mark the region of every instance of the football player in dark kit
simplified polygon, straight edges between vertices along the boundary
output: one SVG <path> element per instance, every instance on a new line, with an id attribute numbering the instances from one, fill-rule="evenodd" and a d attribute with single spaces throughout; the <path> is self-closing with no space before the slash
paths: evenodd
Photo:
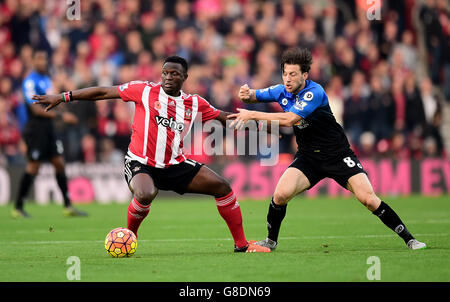
<path id="1" fill-rule="evenodd" d="M 68 112 L 59 113 L 55 112 L 45 112 L 43 106 L 30 105 L 35 101 L 30 98 L 35 94 L 47 94 L 51 89 L 51 78 L 47 75 L 48 61 L 47 51 L 42 50 L 36 50 L 33 55 L 33 66 L 34 70 L 25 78 L 22 85 L 28 119 L 24 127 L 23 136 L 27 149 L 27 163 L 24 175 L 22 177 L 19 185 L 19 189 L 12 214 L 14 218 L 22 217 L 27 218 L 31 216 L 24 209 L 24 200 L 33 182 L 35 177 L 38 173 L 41 162 L 48 161 L 54 166 L 57 183 L 63 196 L 64 202 L 63 214 L 67 216 L 86 216 L 86 213 L 76 209 L 72 206 L 68 193 L 67 178 L 65 172 L 65 166 L 63 156 L 63 146 L 61 141 L 56 139 L 53 123 L 53 119 L 60 116 L 66 123 L 73 124 L 77 122 L 77 118 L 72 114 Z"/>
<path id="2" fill-rule="evenodd" d="M 280 113 L 269 113 L 239 109 L 237 113 L 227 117 L 236 119 L 229 126 L 239 129 L 249 120 L 278 121 L 280 126 L 293 126 L 298 146 L 298 150 L 292 163 L 286 170 L 279 180 L 269 207 L 267 218 L 268 234 L 267 238 L 256 243 L 274 250 L 277 246 L 280 227 L 286 213 L 287 204 L 292 198 L 315 185 L 322 179 L 328 177 L 333 179 L 345 188 L 351 191 L 361 203 L 404 240 L 408 248 L 413 250 L 426 248 L 426 244 L 418 241 L 413 237 L 394 210 L 376 195 L 368 178 L 361 164 L 351 149 L 343 129 L 336 121 L 332 113 L 324 90 L 319 84 L 307 79 L 312 61 L 310 50 L 298 48 L 294 48 L 284 51 L 281 60 L 281 65 L 283 84 L 257 90 L 250 89 L 247 84 L 242 86 L 239 91 L 239 98 L 245 103 L 268 102 L 279 102 L 284 112 Z"/>

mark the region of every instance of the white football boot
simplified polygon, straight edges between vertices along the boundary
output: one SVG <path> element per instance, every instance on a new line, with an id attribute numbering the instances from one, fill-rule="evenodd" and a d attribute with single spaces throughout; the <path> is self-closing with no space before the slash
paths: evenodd
<path id="1" fill-rule="evenodd" d="M 424 249 L 426 248 L 426 244 L 418 241 L 419 240 L 413 239 L 412 239 L 408 241 L 407 246 L 409 249 L 414 250 Z"/>

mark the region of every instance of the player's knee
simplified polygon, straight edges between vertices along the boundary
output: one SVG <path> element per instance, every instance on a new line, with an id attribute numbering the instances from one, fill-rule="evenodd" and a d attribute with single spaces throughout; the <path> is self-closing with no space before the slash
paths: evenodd
<path id="1" fill-rule="evenodd" d="M 39 173 L 40 164 L 37 162 L 32 162 L 28 163 L 26 168 L 26 172 L 31 175 L 37 175 L 38 171 Z"/>
<path id="2" fill-rule="evenodd" d="M 54 163 L 53 161 L 53 165 L 55 169 L 56 173 L 61 173 L 65 171 L 64 163 L 63 163 L 59 161 L 55 161 Z"/>
<path id="3" fill-rule="evenodd" d="M 283 205 L 287 204 L 290 199 L 290 197 L 288 193 L 280 190 L 281 191 L 275 191 L 275 192 L 273 196 L 273 200 L 275 204 L 279 205 Z"/>
<path id="4" fill-rule="evenodd" d="M 55 171 L 58 175 L 59 174 L 65 173 L 65 169 L 64 166 L 55 166 Z"/>
<path id="5" fill-rule="evenodd" d="M 381 200 L 378 198 L 374 192 L 368 192 L 359 198 L 360 202 L 368 209 L 373 212 L 374 211 L 377 209 L 380 204 Z"/>
<path id="6" fill-rule="evenodd" d="M 153 188 L 154 189 L 149 189 L 145 188 L 147 189 L 138 189 L 134 190 L 134 197 L 139 203 L 143 205 L 147 205 L 151 204 L 151 203 L 156 196 L 157 194 L 157 189 Z"/>
<path id="7" fill-rule="evenodd" d="M 221 179 L 215 186 L 214 193 L 215 191 L 215 197 L 218 198 L 228 195 L 232 190 L 232 189 L 229 183 L 225 179 Z"/>
<path id="8" fill-rule="evenodd" d="M 51 159 L 51 162 L 55 169 L 56 173 L 64 173 L 65 171 L 65 165 L 64 161 L 61 157 L 58 157 Z"/>

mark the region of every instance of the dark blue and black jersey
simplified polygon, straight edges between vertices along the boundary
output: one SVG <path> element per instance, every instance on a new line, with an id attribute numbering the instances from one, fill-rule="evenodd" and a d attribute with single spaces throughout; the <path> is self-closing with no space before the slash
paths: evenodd
<path id="1" fill-rule="evenodd" d="M 32 104 L 36 101 L 32 99 L 32 95 L 44 95 L 48 93 L 51 88 L 51 79 L 46 75 L 33 71 L 25 78 L 22 87 L 25 100 L 25 105 L 27 109 L 27 120 L 23 132 L 23 137 L 27 147 L 27 156 L 29 160 L 40 161 L 50 160 L 56 156 L 61 156 L 64 151 L 62 142 L 57 139 L 52 119 L 35 115 L 31 109 L 31 106 L 41 106 Z"/>
<path id="2" fill-rule="evenodd" d="M 22 84 L 22 89 L 25 101 L 26 110 L 27 114 L 25 127 L 24 132 L 35 132 L 41 130 L 45 130 L 53 126 L 51 119 L 34 115 L 29 106 L 37 106 L 32 104 L 36 101 L 32 99 L 32 95 L 44 95 L 48 93 L 51 88 L 51 80 L 49 76 L 44 74 L 41 74 L 33 70 L 24 80 Z"/>
<path id="3" fill-rule="evenodd" d="M 337 123 L 329 105 L 328 98 L 323 88 L 318 84 L 310 80 L 306 80 L 305 87 L 295 95 L 288 92 L 282 84 L 263 89 L 256 90 L 256 97 L 259 102 L 278 102 L 285 112 L 293 112 L 303 118 L 294 126 L 294 130 L 298 147 L 298 153 L 302 154 L 311 155 L 320 159 L 325 159 L 347 152 L 350 146 L 342 126 Z"/>

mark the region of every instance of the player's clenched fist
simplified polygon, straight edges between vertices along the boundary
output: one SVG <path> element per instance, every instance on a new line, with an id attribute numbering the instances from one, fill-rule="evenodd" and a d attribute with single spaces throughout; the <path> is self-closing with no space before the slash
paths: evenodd
<path id="1" fill-rule="evenodd" d="M 242 86 L 241 85 L 238 95 L 239 99 L 244 102 L 249 101 L 251 101 L 252 93 L 252 92 L 248 85 L 246 84 Z"/>

